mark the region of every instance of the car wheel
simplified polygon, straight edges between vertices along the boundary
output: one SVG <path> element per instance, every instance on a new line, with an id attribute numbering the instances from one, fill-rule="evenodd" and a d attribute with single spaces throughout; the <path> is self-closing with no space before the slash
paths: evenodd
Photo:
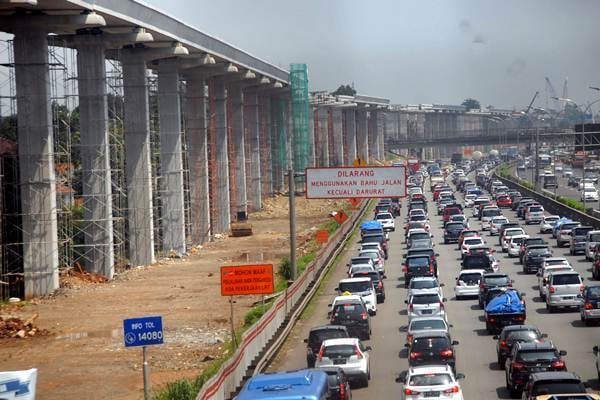
<path id="1" fill-rule="evenodd" d="M 546 307 L 549 313 L 553 313 L 554 311 L 554 307 L 550 305 L 547 303 L 546 302 Z"/>
<path id="2" fill-rule="evenodd" d="M 584 321 L 585 326 L 590 326 L 592 325 L 592 321 L 588 319 L 583 318 L 583 323 Z"/>
<path id="3" fill-rule="evenodd" d="M 503 357 L 499 354 L 497 356 L 497 360 L 498 366 L 500 370 L 504 370 L 505 368 L 505 361 Z"/>
<path id="4" fill-rule="evenodd" d="M 521 395 L 522 391 L 519 390 L 514 388 L 510 388 L 509 390 L 511 398 L 517 398 L 517 399 L 521 397 Z"/>
<path id="5" fill-rule="evenodd" d="M 492 332 L 492 327 L 486 320 L 486 329 L 487 333 L 491 334 Z"/>
<path id="6" fill-rule="evenodd" d="M 369 385 L 369 380 L 368 376 L 365 376 L 363 379 L 363 387 L 368 387 Z"/>

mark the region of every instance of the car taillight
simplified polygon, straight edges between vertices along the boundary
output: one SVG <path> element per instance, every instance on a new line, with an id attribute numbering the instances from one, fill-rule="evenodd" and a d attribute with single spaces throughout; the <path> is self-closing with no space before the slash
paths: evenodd
<path id="1" fill-rule="evenodd" d="M 509 282 L 508 285 L 508 287 L 512 287 L 512 282 Z"/>
<path id="2" fill-rule="evenodd" d="M 412 305 L 414 304 L 409 304 L 409 308 L 408 306 L 409 311 L 413 311 L 414 306 Z"/>
<path id="3" fill-rule="evenodd" d="M 410 357 L 411 360 L 415 360 L 423 355 L 422 354 L 421 352 L 411 352 L 409 357 Z"/>
<path id="4" fill-rule="evenodd" d="M 561 360 L 554 360 L 551 364 L 552 369 L 557 369 L 561 370 L 566 368 L 565 362 Z"/>
<path id="5" fill-rule="evenodd" d="M 355 354 L 358 359 L 362 359 L 363 357 L 363 356 L 358 347 L 355 347 Z"/>
<path id="6" fill-rule="evenodd" d="M 581 284 L 580 287 L 580 292 L 583 293 L 585 286 L 586 285 Z"/>
<path id="7" fill-rule="evenodd" d="M 439 302 L 440 309 L 444 309 L 444 305 L 442 301 Z"/>
<path id="8" fill-rule="evenodd" d="M 380 290 L 383 286 L 383 285 L 381 281 L 379 281 L 377 286 Z"/>
<path id="9" fill-rule="evenodd" d="M 317 357 L 318 361 L 321 361 L 323 357 L 324 349 L 322 345 L 321 347 Z"/>
<path id="10" fill-rule="evenodd" d="M 524 321 L 525 319 L 525 317 L 523 316 L 516 316 L 515 319 L 517 321 Z M 525 304 L 522 302 L 521 300 L 521 304 Z"/>
<path id="11" fill-rule="evenodd" d="M 432 265 L 430 265 L 429 268 L 430 273 L 433 274 L 434 273 L 434 269 Z"/>
<path id="12" fill-rule="evenodd" d="M 361 312 L 361 317 L 363 320 L 367 320 L 368 318 L 368 314 L 367 312 L 363 312 L 362 314 Z"/>
<path id="13" fill-rule="evenodd" d="M 407 395 L 418 395 L 421 393 L 412 389 L 406 388 L 404 390 L 404 394 Z"/>
<path id="14" fill-rule="evenodd" d="M 440 352 L 440 356 L 443 358 L 449 358 L 453 356 L 453 351 L 450 349 L 445 349 L 447 350 L 443 350 Z"/>
<path id="15" fill-rule="evenodd" d="M 405 273 L 408 271 L 407 266 L 403 266 L 402 271 Z"/>
<path id="16" fill-rule="evenodd" d="M 443 394 L 444 393 L 446 394 L 455 393 L 459 393 L 460 389 L 459 386 L 452 386 L 454 387 L 444 390 Z"/>
<path id="17" fill-rule="evenodd" d="M 593 309 L 593 304 L 591 303 L 585 303 L 584 305 L 584 309 L 589 310 Z"/>
<path id="18" fill-rule="evenodd" d="M 480 283 L 479 285 L 480 289 L 483 289 L 487 287 L 488 286 L 484 283 Z"/>
<path id="19" fill-rule="evenodd" d="M 463 250 L 466 250 L 467 248 L 464 244 L 462 247 Z"/>
<path id="20" fill-rule="evenodd" d="M 508 349 L 509 346 L 508 345 L 507 341 L 503 340 L 501 340 L 500 343 L 500 347 L 503 348 Z"/>
<path id="21" fill-rule="evenodd" d="M 513 370 L 520 371 L 524 369 L 525 369 L 525 365 L 523 363 L 517 362 L 513 362 L 511 366 Z"/>
<path id="22" fill-rule="evenodd" d="M 550 286 L 548 290 L 549 292 L 550 293 L 555 293 L 555 288 L 552 286 Z"/>
<path id="23" fill-rule="evenodd" d="M 409 335 L 411 334 L 407 335 L 407 343 L 411 344 L 413 340 L 414 336 L 415 335 Z"/>
<path id="24" fill-rule="evenodd" d="M 346 388 L 344 383 L 340 383 L 339 386 L 339 394 L 340 399 L 345 399 L 346 397 L 346 392 L 345 394 Z"/>

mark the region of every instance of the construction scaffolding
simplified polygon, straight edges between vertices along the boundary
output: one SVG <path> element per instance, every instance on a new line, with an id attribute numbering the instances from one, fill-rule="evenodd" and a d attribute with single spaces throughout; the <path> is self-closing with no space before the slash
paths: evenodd
<path id="1" fill-rule="evenodd" d="M 290 70 L 291 103 L 292 109 L 293 139 L 292 143 L 293 167 L 294 171 L 304 171 L 309 164 L 310 143 L 309 138 L 309 121 L 308 84 L 307 64 L 291 64 Z"/>

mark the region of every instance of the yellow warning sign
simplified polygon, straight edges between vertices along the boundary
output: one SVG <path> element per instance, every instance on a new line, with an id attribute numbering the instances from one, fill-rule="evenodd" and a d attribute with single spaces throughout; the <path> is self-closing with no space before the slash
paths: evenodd
<path id="1" fill-rule="evenodd" d="M 360 167 L 365 166 L 367 165 L 365 160 L 359 157 L 353 161 L 353 166 L 356 167 Z"/>

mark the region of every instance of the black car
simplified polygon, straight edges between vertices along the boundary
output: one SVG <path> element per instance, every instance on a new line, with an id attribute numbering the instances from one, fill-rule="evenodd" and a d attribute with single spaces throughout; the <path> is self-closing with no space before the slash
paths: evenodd
<path id="1" fill-rule="evenodd" d="M 436 364 L 448 364 L 456 373 L 456 355 L 454 350 L 454 346 L 458 345 L 459 341 L 452 341 L 448 334 L 442 332 L 432 333 L 423 332 L 415 334 L 411 343 L 405 345 L 408 349 L 408 362 L 410 367 L 421 365 Z"/>
<path id="2" fill-rule="evenodd" d="M 541 237 L 528 237 L 530 238 L 525 238 L 521 243 L 519 253 L 519 262 L 523 264 L 523 257 L 526 252 L 528 246 L 531 245 L 547 245 L 547 242 Z"/>
<path id="3" fill-rule="evenodd" d="M 365 305 L 362 301 L 356 301 L 354 302 L 345 302 L 341 304 L 336 304 L 333 309 L 331 314 L 330 321 L 331 325 L 341 325 L 346 327 L 350 337 L 356 337 L 362 340 L 370 340 L 371 330 L 370 317 Z"/>
<path id="4" fill-rule="evenodd" d="M 512 206 L 512 210 L 515 211 L 517 210 L 522 203 L 529 201 L 533 201 L 535 199 L 528 197 L 522 197 L 517 203 L 513 202 Z"/>
<path id="5" fill-rule="evenodd" d="M 495 273 L 484 273 L 482 277 L 480 282 L 479 289 L 478 301 L 480 308 L 484 308 L 487 303 L 487 294 L 489 290 L 493 288 L 504 287 L 508 287 L 512 286 L 512 281 L 507 273 Z"/>
<path id="6" fill-rule="evenodd" d="M 444 243 L 447 244 L 453 242 L 458 242 L 458 237 L 459 239 L 460 233 L 466 228 L 462 222 L 447 222 L 444 231 Z"/>
<path id="7" fill-rule="evenodd" d="M 512 397 L 520 397 L 524 387 L 528 380 L 531 373 L 553 371 L 566 371 L 566 365 L 561 356 L 566 355 L 566 351 L 559 351 L 551 341 L 543 342 L 529 342 L 515 343 L 512 350 L 505 363 L 506 386 Z"/>
<path id="8" fill-rule="evenodd" d="M 361 237 L 361 243 L 376 243 L 374 242 L 380 243 L 382 250 L 383 248 L 384 254 L 384 258 L 388 260 L 388 245 L 386 237 L 384 233 L 380 233 L 376 234 L 367 234 Z"/>
<path id="9" fill-rule="evenodd" d="M 439 253 L 436 253 L 432 247 L 425 247 L 421 248 L 414 246 L 406 251 L 408 252 L 404 255 L 404 258 L 415 255 L 425 255 L 430 257 L 433 263 L 435 277 L 438 275 L 437 270 L 438 272 L 437 258 L 439 255 Z"/>
<path id="10" fill-rule="evenodd" d="M 489 272 L 493 272 L 492 261 L 491 256 L 487 254 L 468 254 L 464 256 L 464 257 L 461 263 L 461 270 L 476 269 L 483 269 Z"/>
<path id="11" fill-rule="evenodd" d="M 435 272 L 432 261 L 430 257 L 425 255 L 414 255 L 412 256 L 406 256 L 405 263 L 403 269 L 404 273 L 405 287 L 407 288 L 410 282 L 413 277 L 430 276 L 434 276 Z"/>
<path id="12" fill-rule="evenodd" d="M 569 185 L 567 186 L 578 188 L 581 180 L 581 177 L 572 175 L 568 178 L 567 184 Z"/>
<path id="13" fill-rule="evenodd" d="M 385 289 L 382 277 L 380 273 L 376 271 L 362 271 L 352 275 L 352 277 L 369 277 L 373 283 L 374 288 L 376 293 L 377 303 L 384 303 L 386 298 Z"/>
<path id="14" fill-rule="evenodd" d="M 594 322 L 599 323 L 600 321 L 600 283 L 595 285 L 589 285 L 585 287 L 581 295 L 581 304 L 579 308 L 580 312 L 580 317 L 582 321 L 585 325 L 589 325 Z"/>
<path id="15" fill-rule="evenodd" d="M 518 217 L 523 218 L 524 218 L 524 214 L 526 209 L 529 205 L 537 203 L 537 201 L 535 200 L 530 200 L 523 202 L 522 200 L 516 210 L 517 214 Z"/>
<path id="16" fill-rule="evenodd" d="M 324 371 L 327 375 L 328 379 L 329 393 L 330 396 L 329 399 L 334 400 L 351 400 L 352 396 L 349 382 L 342 368 L 333 366 L 328 367 L 323 367 L 319 368 L 320 371 Z"/>
<path id="17" fill-rule="evenodd" d="M 312 328 L 309 332 L 308 338 L 303 340 L 307 345 L 306 359 L 308 368 L 314 368 L 316 357 L 321 347 L 321 345 L 324 340 L 338 338 L 348 338 L 349 334 L 347 328 L 341 325 L 325 325 Z"/>
<path id="18" fill-rule="evenodd" d="M 523 272 L 527 274 L 528 273 L 534 273 L 538 271 L 544 261 L 544 259 L 552 256 L 552 252 L 548 246 L 549 245 L 528 245 L 523 258 Z"/>
<path id="19" fill-rule="evenodd" d="M 550 394 L 571 394 L 586 393 L 586 388 L 580 377 L 571 372 L 555 371 L 557 372 L 546 372 L 532 373 L 525 385 L 523 400 L 535 400 L 540 396 Z M 573 399 L 585 399 L 585 397 L 575 397 L 565 396 L 564 398 Z M 563 398 L 562 396 L 556 396 L 556 398 Z"/>
<path id="20" fill-rule="evenodd" d="M 518 342 L 538 342 L 547 337 L 547 334 L 542 334 L 536 326 L 525 324 L 523 325 L 511 325 L 504 327 L 499 335 L 495 335 L 494 337 L 497 341 L 496 345 L 497 357 L 497 362 L 500 369 L 504 369 L 506 359 L 512 350 L 514 344 Z"/>

